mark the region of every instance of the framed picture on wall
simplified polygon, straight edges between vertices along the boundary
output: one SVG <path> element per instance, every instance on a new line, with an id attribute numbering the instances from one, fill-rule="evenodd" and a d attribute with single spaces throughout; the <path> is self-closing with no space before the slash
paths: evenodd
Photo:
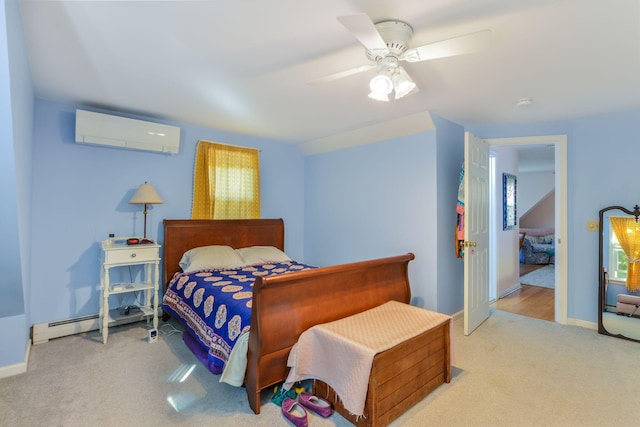
<path id="1" fill-rule="evenodd" d="M 515 175 L 503 173 L 503 230 L 511 230 L 515 228 L 517 224 L 517 190 L 516 186 L 517 180 Z"/>

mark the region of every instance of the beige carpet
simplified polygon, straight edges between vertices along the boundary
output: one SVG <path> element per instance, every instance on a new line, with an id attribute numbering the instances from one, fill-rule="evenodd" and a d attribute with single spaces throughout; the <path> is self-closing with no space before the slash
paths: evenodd
<path id="1" fill-rule="evenodd" d="M 637 366 L 640 344 L 599 335 L 590 330 L 565 326 L 497 311 L 470 337 L 463 337 L 461 320 L 454 321 L 455 366 L 451 383 L 443 385 L 395 422 L 393 426 L 604 426 L 640 426 L 637 404 L 640 388 Z M 58 339 L 32 348 L 28 373 L 0 380 L 0 426 L 150 426 L 287 426 L 276 406 L 269 401 L 270 393 L 263 393 L 262 415 L 255 416 L 248 407 L 245 390 L 218 383 L 216 378 L 206 371 L 185 348 L 178 334 L 160 336 L 158 343 L 146 343 L 146 323 L 141 323 L 112 329 L 107 346 L 101 343 L 98 332 Z M 335 414 L 327 420 L 313 415 L 309 426 L 349 426 L 349 422 Z M 183 383 L 178 380 L 193 366 L 193 371 Z"/>

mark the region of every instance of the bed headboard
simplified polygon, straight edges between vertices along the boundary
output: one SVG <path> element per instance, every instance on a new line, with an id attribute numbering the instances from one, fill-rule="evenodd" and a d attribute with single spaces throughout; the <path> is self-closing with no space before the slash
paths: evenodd
<path id="1" fill-rule="evenodd" d="M 236 248 L 252 246 L 274 246 L 284 251 L 284 224 L 282 219 L 250 219 L 228 220 L 172 220 L 164 219 L 164 230 L 163 282 L 165 286 L 175 273 L 180 271 L 179 262 L 184 252 L 195 247 L 213 245 L 226 245 Z"/>

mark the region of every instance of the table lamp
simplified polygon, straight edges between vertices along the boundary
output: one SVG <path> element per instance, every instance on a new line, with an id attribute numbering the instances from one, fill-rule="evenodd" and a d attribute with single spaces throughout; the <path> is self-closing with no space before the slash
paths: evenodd
<path id="1" fill-rule="evenodd" d="M 141 244 L 149 244 L 154 242 L 146 238 L 147 212 L 147 204 L 161 204 L 164 202 L 160 197 L 155 190 L 152 185 L 145 182 L 143 185 L 142 183 L 130 200 L 129 204 L 144 204 L 144 235 Z"/>

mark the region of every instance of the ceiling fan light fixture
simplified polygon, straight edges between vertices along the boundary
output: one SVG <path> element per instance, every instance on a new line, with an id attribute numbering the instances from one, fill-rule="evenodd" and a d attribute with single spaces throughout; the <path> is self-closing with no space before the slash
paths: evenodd
<path id="1" fill-rule="evenodd" d="M 360 42 L 365 49 L 366 55 L 369 61 L 368 65 L 350 69 L 315 80 L 311 84 L 323 83 L 341 78 L 377 67 L 378 73 L 370 82 L 371 92 L 368 97 L 377 100 L 388 101 L 390 92 L 395 90 L 395 99 L 399 99 L 411 94 L 416 93 L 419 89 L 406 72 L 399 64 L 399 61 L 418 62 L 467 54 L 477 52 L 489 47 L 491 43 L 491 30 L 484 30 L 429 43 L 423 45 L 411 47 L 413 29 L 408 23 L 393 19 L 380 21 L 375 24 L 368 15 L 363 13 L 337 17 L 340 23 Z"/>
<path id="2" fill-rule="evenodd" d="M 395 99 L 399 99 L 409 94 L 416 88 L 416 84 L 410 77 L 403 67 L 398 67 L 397 71 L 393 75 L 391 79 L 392 81 L 395 92 Z"/>
<path id="3" fill-rule="evenodd" d="M 382 101 L 387 101 L 389 100 L 388 96 L 392 91 L 394 89 L 394 85 L 390 77 L 385 74 L 380 73 L 372 78 L 369 85 L 371 90 L 369 97 L 375 100 Z"/>
<path id="4" fill-rule="evenodd" d="M 381 101 L 388 102 L 389 100 L 388 94 L 381 93 L 377 93 L 372 91 L 372 92 L 369 93 L 369 98 L 379 101 Z"/>
<path id="5" fill-rule="evenodd" d="M 418 62 L 421 60 L 420 55 L 417 49 L 407 49 L 403 54 L 401 58 L 402 59 L 408 62 Z"/>

